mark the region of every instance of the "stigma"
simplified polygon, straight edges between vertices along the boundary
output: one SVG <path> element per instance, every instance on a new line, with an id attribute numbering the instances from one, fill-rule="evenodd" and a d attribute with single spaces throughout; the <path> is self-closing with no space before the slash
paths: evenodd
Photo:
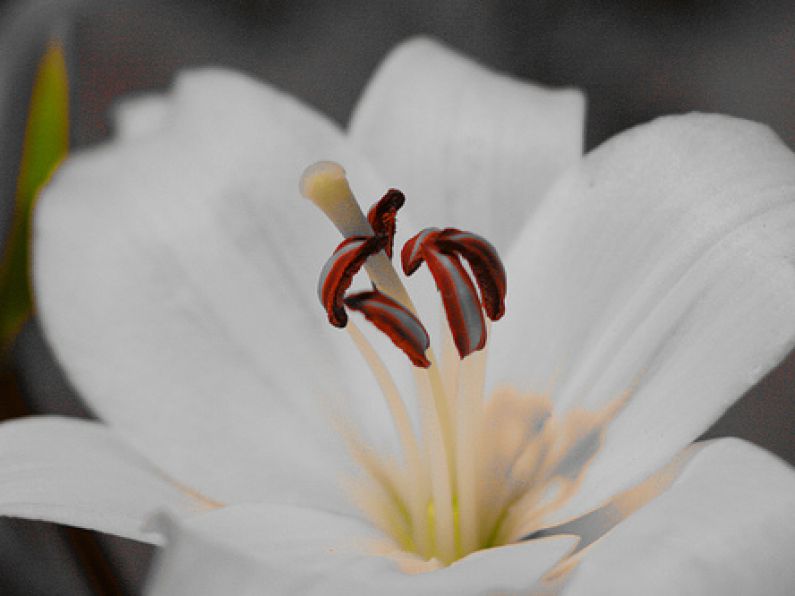
<path id="1" fill-rule="evenodd" d="M 348 182 L 344 168 L 335 162 L 325 161 L 320 161 L 308 167 L 301 176 L 299 187 L 302 196 L 312 201 L 328 218 L 337 228 L 344 237 L 372 234 L 372 230 L 352 192 Z"/>

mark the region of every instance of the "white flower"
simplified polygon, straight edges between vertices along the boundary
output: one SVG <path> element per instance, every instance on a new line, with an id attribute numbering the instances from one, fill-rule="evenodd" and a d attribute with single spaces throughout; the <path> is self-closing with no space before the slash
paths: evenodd
<path id="1" fill-rule="evenodd" d="M 171 95 L 141 98 L 121 107 L 114 141 L 70 158 L 43 195 L 37 210 L 34 242 L 37 300 L 48 338 L 75 385 L 104 423 L 49 417 L 14 421 L 0 426 L 0 513 L 76 525 L 157 543 L 164 532 L 168 544 L 150 586 L 152 594 L 470 594 L 498 591 L 561 590 L 566 594 L 787 594 L 795 587 L 795 475 L 785 464 L 750 444 L 731 439 L 689 446 L 727 407 L 785 355 L 795 342 L 795 156 L 765 127 L 727 117 L 698 114 L 665 118 L 623 133 L 580 160 L 584 103 L 577 91 L 548 91 L 491 73 L 425 40 L 401 45 L 377 72 L 345 132 L 288 96 L 243 76 L 215 69 L 183 74 Z M 435 570 L 389 540 L 389 508 L 417 486 L 391 467 L 399 498 L 379 496 L 376 482 L 346 491 L 346 481 L 361 475 L 361 459 L 400 455 L 379 388 L 347 335 L 328 326 L 314 294 L 317 272 L 340 238 L 310 204 L 297 198 L 297 178 L 305 166 L 322 158 L 344 163 L 359 199 L 376 200 L 390 184 L 407 193 L 399 228 L 409 234 L 429 225 L 452 225 L 482 233 L 502 251 L 509 277 L 507 316 L 490 329 L 485 396 L 496 395 L 476 417 L 485 427 L 480 443 L 466 442 L 477 481 L 480 532 L 498 528 L 488 514 L 505 513 L 501 538 L 477 541 L 475 548 L 496 544 Z M 544 447 L 531 461 L 556 464 L 539 487 L 569 491 L 551 507 L 543 507 L 547 493 L 526 500 L 535 516 L 495 504 L 493 473 L 515 452 L 531 444 Z M 407 361 L 391 344 L 372 338 L 408 404 L 414 404 Z M 427 275 L 409 287 L 433 336 L 438 305 Z M 548 422 L 532 429 L 525 422 L 540 403 Z M 357 459 L 340 437 L 362 432 Z M 429 512 L 428 527 L 439 527 L 438 512 Z"/>

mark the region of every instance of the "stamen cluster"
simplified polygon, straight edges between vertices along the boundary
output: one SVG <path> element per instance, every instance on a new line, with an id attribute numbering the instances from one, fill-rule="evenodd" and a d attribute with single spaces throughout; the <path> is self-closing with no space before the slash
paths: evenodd
<path id="1" fill-rule="evenodd" d="M 411 275 L 426 263 L 436 284 L 448 322 L 449 335 L 443 328 L 443 363 L 436 359 L 426 330 L 417 317 L 416 310 L 390 259 L 393 255 L 397 212 L 405 203 L 404 193 L 392 188 L 364 215 L 350 188 L 344 169 L 334 162 L 319 162 L 307 168 L 300 182 L 301 193 L 323 211 L 345 238 L 336 248 L 321 271 L 317 294 L 331 325 L 345 328 L 377 380 L 395 425 L 404 456 L 403 466 L 395 467 L 392 459 L 381 459 L 357 437 L 353 429 L 344 432 L 351 453 L 368 475 L 367 488 L 351 495 L 370 518 L 406 552 L 416 553 L 423 560 L 445 564 L 501 540 L 505 502 L 493 501 L 481 488 L 486 462 L 478 446 L 488 434 L 483 418 L 487 328 L 485 317 L 496 321 L 505 313 L 506 273 L 494 247 L 477 234 L 452 228 L 423 230 L 407 241 L 400 252 L 403 274 Z M 419 430 L 416 434 L 406 404 L 389 372 L 363 334 L 348 319 L 348 310 L 360 311 L 412 361 L 419 418 Z M 374 287 L 366 292 L 348 293 L 354 277 L 364 267 Z"/>
<path id="2" fill-rule="evenodd" d="M 336 327 L 345 327 L 347 323 L 346 307 L 360 312 L 381 331 L 385 333 L 409 358 L 415 366 L 426 368 L 431 364 L 425 355 L 430 343 L 428 333 L 415 315 L 400 303 L 378 290 L 374 285 L 374 290 L 346 296 L 353 279 L 369 257 L 383 251 L 391 258 L 396 228 L 396 212 L 403 205 L 405 198 L 399 190 L 391 189 L 369 210 L 368 219 L 374 234 L 367 236 L 351 236 L 340 243 L 322 269 L 318 284 L 318 296 L 328 315 L 329 322 Z"/>
<path id="3" fill-rule="evenodd" d="M 504 267 L 494 247 L 480 236 L 453 228 L 426 228 L 405 243 L 401 252 L 402 270 L 407 275 L 412 275 L 425 262 L 428 266 L 440 293 L 453 339 L 461 359 L 485 346 L 487 333 L 483 314 L 496 321 L 505 314 L 504 300 L 507 286 Z M 367 218 L 373 231 L 372 235 L 349 236 L 339 244 L 321 271 L 318 286 L 318 296 L 328 315 L 329 322 L 336 327 L 345 327 L 347 323 L 345 307 L 359 311 L 405 353 L 415 366 L 426 368 L 432 363 L 425 355 L 430 343 L 427 331 L 410 309 L 378 289 L 376 281 L 372 291 L 346 295 L 354 277 L 370 257 L 383 251 L 391 260 L 396 230 L 396 214 L 406 201 L 403 192 L 391 188 L 369 211 Z M 471 269 L 480 292 L 480 298 L 472 280 L 461 262 L 462 257 Z"/>

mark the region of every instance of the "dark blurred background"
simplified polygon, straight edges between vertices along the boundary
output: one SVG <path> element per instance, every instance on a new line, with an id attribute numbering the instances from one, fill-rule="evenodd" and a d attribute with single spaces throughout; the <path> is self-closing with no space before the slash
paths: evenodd
<path id="1" fill-rule="evenodd" d="M 8 233 L 16 172 L 32 75 L 46 39 L 55 32 L 65 40 L 72 99 L 71 144 L 76 148 L 97 142 L 109 133 L 106 115 L 115 98 L 129 92 L 167 87 L 179 67 L 221 63 L 270 81 L 311 104 L 344 125 L 363 86 L 380 60 L 395 43 L 420 32 L 437 38 L 492 67 L 545 84 L 582 87 L 588 96 L 587 148 L 592 148 L 620 130 L 662 114 L 695 110 L 722 112 L 767 123 L 791 146 L 795 148 L 795 6 L 790 2 L 636 0 L 606 3 L 586 1 L 437 1 L 339 0 L 332 3 L 309 0 L 211 0 L 140 2 L 66 0 L 19 2 L 0 1 L 0 239 Z M 0 519 L 0 595 L 139 594 L 152 549 L 132 542 L 42 523 Z M 36 412 L 88 416 L 50 355 L 34 318 L 25 326 L 0 374 L 0 419 Z M 740 435 L 795 463 L 795 355 L 791 355 L 712 427 L 707 436 Z"/>

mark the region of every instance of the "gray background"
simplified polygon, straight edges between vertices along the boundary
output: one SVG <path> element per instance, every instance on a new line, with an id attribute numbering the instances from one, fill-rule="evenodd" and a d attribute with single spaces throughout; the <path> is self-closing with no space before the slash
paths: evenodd
<path id="1" fill-rule="evenodd" d="M 106 112 L 116 96 L 130 92 L 167 86 L 176 70 L 185 65 L 218 64 L 233 66 L 272 82 L 345 124 L 358 94 L 379 61 L 396 42 L 421 32 L 438 38 L 494 68 L 551 85 L 575 85 L 588 93 L 587 145 L 590 149 L 620 130 L 662 114 L 694 110 L 723 112 L 768 123 L 795 148 L 795 11 L 789 2 L 701 2 L 640 0 L 623 2 L 381 1 L 241 0 L 226 2 L 87 2 L 65 1 L 0 3 L 0 235 L 6 234 L 30 78 L 44 38 L 54 30 L 66 38 L 73 87 L 73 147 L 94 143 L 108 134 Z M 0 594 L 138 594 L 151 552 L 148 547 L 87 532 L 17 520 L 0 520 Z M 708 431 L 709 436 L 735 435 L 750 439 L 794 463 L 795 457 L 795 355 L 791 355 Z M 19 338 L 13 353 L 13 365 L 0 373 L 0 417 L 9 418 L 31 412 L 52 412 L 88 416 L 51 358 L 34 320 Z"/>

